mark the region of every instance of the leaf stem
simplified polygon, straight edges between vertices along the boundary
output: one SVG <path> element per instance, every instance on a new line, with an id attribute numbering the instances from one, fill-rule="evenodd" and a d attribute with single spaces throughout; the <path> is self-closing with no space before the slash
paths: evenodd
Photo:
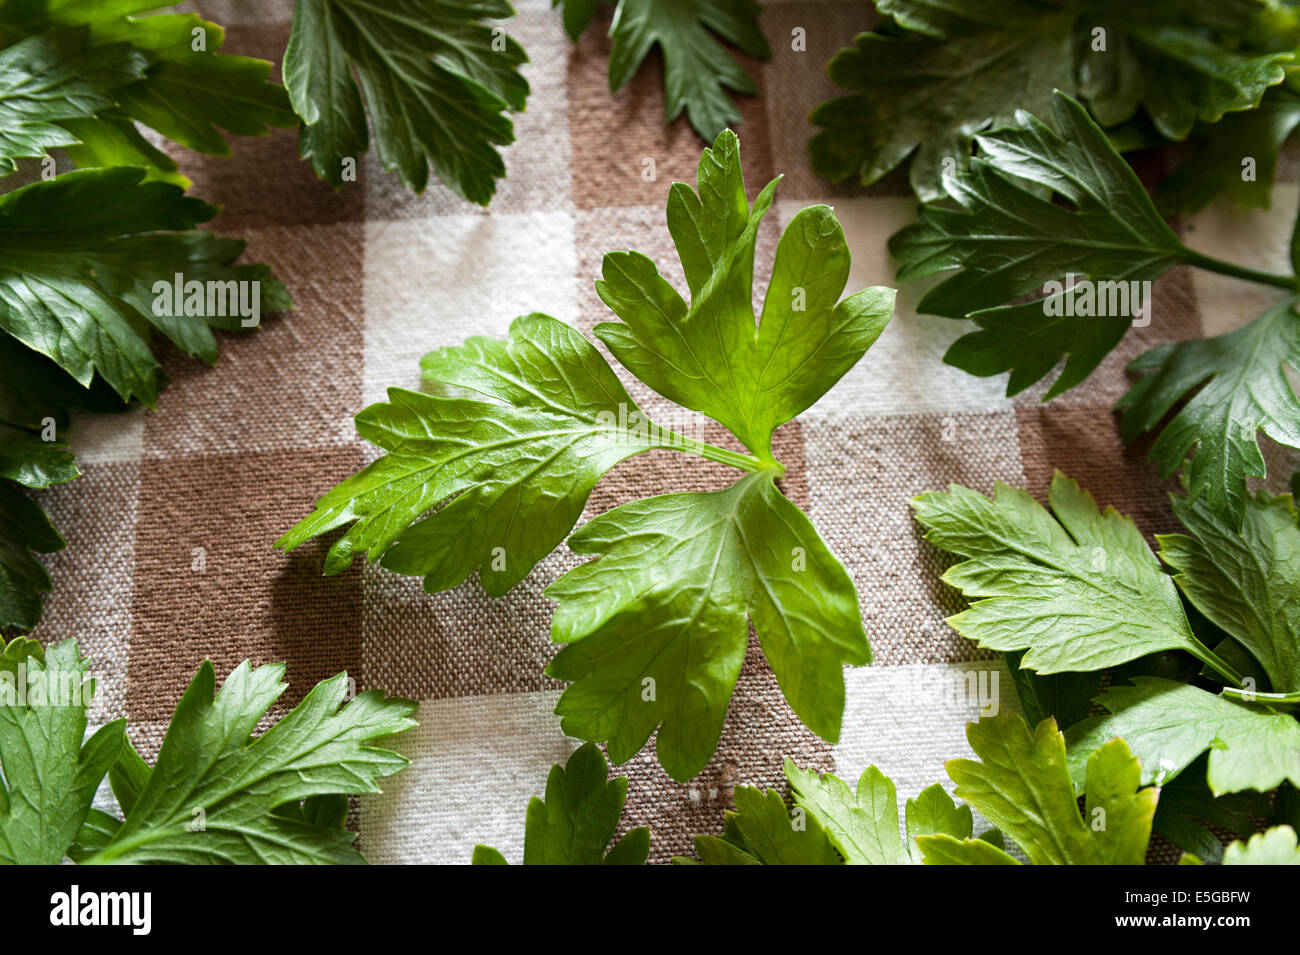
<path id="1" fill-rule="evenodd" d="M 1285 693 L 1279 693 L 1248 691 L 1235 687 L 1224 687 L 1221 691 L 1221 695 L 1249 703 L 1257 703 L 1263 705 L 1296 706 L 1300 704 L 1300 691 Z"/>
<path id="2" fill-rule="evenodd" d="M 1253 282 L 1270 285 L 1292 291 L 1300 287 L 1296 276 L 1259 270 L 1227 262 L 1195 251 L 1184 246 L 1180 258 L 1183 263 L 1221 274 Z"/>
<path id="3" fill-rule="evenodd" d="M 1243 676 L 1226 662 L 1214 653 L 1207 647 L 1198 643 L 1198 648 L 1190 650 L 1193 655 L 1218 673 L 1227 681 L 1238 686 L 1243 683 Z M 1224 689 L 1224 693 L 1233 688 L 1229 687 Z"/>
<path id="4" fill-rule="evenodd" d="M 785 467 L 773 459 L 763 460 L 752 455 L 718 447 L 686 436 L 662 427 L 659 432 L 661 436 L 653 446 L 680 451 L 730 466 L 748 473 L 772 472 L 778 477 L 784 475 Z"/>
<path id="5" fill-rule="evenodd" d="M 113 863 L 122 855 L 138 847 L 160 839 L 184 833 L 185 829 L 174 827 L 159 827 L 140 831 L 126 839 L 119 841 L 115 839 L 83 863 L 89 865 L 100 865 Z"/>

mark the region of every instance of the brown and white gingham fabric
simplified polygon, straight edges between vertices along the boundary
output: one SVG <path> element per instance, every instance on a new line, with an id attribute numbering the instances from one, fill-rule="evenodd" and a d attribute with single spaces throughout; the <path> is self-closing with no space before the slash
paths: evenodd
<path id="1" fill-rule="evenodd" d="M 379 687 L 420 701 L 420 726 L 396 743 L 413 764 L 359 804 L 360 845 L 373 862 L 466 862 L 479 841 L 520 859 L 526 801 L 573 748 L 552 712 L 561 687 L 541 672 L 553 653 L 544 586 L 577 562 L 563 546 L 506 597 L 492 600 L 473 579 L 450 593 L 425 595 L 419 581 L 359 563 L 338 577 L 323 578 L 320 542 L 285 557 L 270 546 L 328 488 L 372 458 L 350 418 L 391 386 L 419 387 L 419 356 L 472 335 L 504 334 L 514 315 L 543 310 L 586 331 L 608 316 L 592 289 L 604 251 L 633 248 L 651 254 L 669 278 L 681 278 L 663 220 L 669 183 L 693 180 L 702 142 L 682 120 L 664 127 L 661 69 L 654 58 L 618 96 L 607 92 L 608 7 L 578 45 L 570 44 L 547 0 L 526 0 L 508 30 L 527 48 L 532 92 L 505 161 L 509 171 L 488 211 L 468 204 L 437 184 L 414 197 L 367 154 L 357 183 L 334 193 L 297 156 L 295 131 L 234 141 L 235 158 L 218 160 L 171 147 L 198 195 L 225 208 L 212 227 L 249 240 L 247 260 L 268 262 L 291 289 L 297 306 L 250 335 L 223 335 L 221 360 L 213 369 L 163 346 L 169 383 L 154 411 L 78 422 L 72 437 L 85 477 L 39 495 L 70 545 L 48 561 L 56 585 L 36 634 L 46 642 L 75 635 L 102 675 L 96 720 L 129 716 L 136 745 L 152 759 L 177 697 L 204 656 L 224 675 L 240 661 L 287 661 L 291 706 L 317 681 L 345 668 L 363 689 Z M 734 785 L 780 786 L 782 758 L 854 779 L 873 762 L 893 778 L 904 798 L 945 777 L 943 761 L 968 753 L 963 731 L 976 706 L 949 702 L 934 690 L 942 676 L 975 668 L 998 673 L 1001 705 L 1014 707 L 1014 692 L 1000 661 L 957 636 L 942 622 L 961 602 L 938 578 L 947 560 L 919 539 L 908 498 L 955 481 L 988 493 L 997 479 L 1042 493 L 1057 466 L 1154 534 L 1175 526 L 1145 446 L 1123 447 L 1111 405 L 1127 386 L 1123 363 L 1152 344 L 1223 332 L 1257 313 L 1273 292 L 1178 268 L 1158 283 L 1151 326 L 1132 333 L 1086 384 L 1045 405 L 1039 388 L 1008 401 L 1003 378 L 978 380 L 940 362 L 965 323 L 914 314 L 922 284 L 902 287 L 897 317 L 863 362 L 807 414 L 778 433 L 778 455 L 790 469 L 783 490 L 805 509 L 856 581 L 876 664 L 846 671 L 848 698 L 841 741 L 831 746 L 800 726 L 753 644 L 715 758 L 695 781 L 671 782 L 648 749 L 618 770 L 631 778 L 625 825 L 651 825 L 653 862 L 691 851 L 690 834 L 719 831 Z M 785 177 L 759 241 L 759 295 L 781 226 L 803 205 L 833 204 L 854 254 L 849 290 L 895 282 L 885 240 L 916 214 L 902 174 L 870 189 L 829 186 L 808 170 L 809 110 L 836 93 L 823 68 L 833 52 L 875 21 L 869 3 L 767 4 L 761 21 L 775 53 L 770 63 L 748 62 L 762 95 L 742 99 L 741 153 L 751 194 L 776 173 Z M 1193 246 L 1259 267 L 1285 266 L 1285 239 L 1297 198 L 1293 163 L 1284 164 L 1272 211 L 1244 214 L 1219 204 L 1179 225 Z M 725 469 L 657 451 L 622 464 L 595 489 L 586 518 L 638 496 L 723 485 Z M 227 51 L 281 60 L 293 9 L 291 2 L 200 2 L 201 13 L 228 26 Z M 1296 460 L 1269 446 L 1270 484 L 1283 482 Z M 665 404 L 636 384 L 632 393 L 652 410 Z M 807 51 L 792 50 L 793 28 L 806 30 Z M 656 181 L 644 181 L 645 158 L 654 159 Z"/>

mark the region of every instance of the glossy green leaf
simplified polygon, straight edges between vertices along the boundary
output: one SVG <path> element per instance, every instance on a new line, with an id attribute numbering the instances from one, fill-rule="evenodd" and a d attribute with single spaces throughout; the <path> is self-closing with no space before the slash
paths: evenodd
<path id="1" fill-rule="evenodd" d="M 665 122 L 670 123 L 685 111 L 692 127 L 706 140 L 713 141 L 723 129 L 743 118 L 727 91 L 756 96 L 759 88 L 718 38 L 756 59 L 768 60 L 772 53 L 758 22 L 759 4 L 751 0 L 618 0 L 609 36 L 613 39 L 609 68 L 610 91 L 617 92 L 637 74 L 651 50 L 658 45 L 664 61 Z M 565 30 L 575 42 L 591 21 L 598 4 L 588 0 L 553 0 L 553 6 L 563 4 Z"/>
<path id="2" fill-rule="evenodd" d="M 779 180 L 767 184 L 750 208 L 742 177 L 737 136 L 726 130 L 700 160 L 697 191 L 676 182 L 669 193 L 668 224 L 691 295 L 689 305 L 661 275 L 652 260 L 638 252 L 607 253 L 597 293 L 622 321 L 599 324 L 594 333 L 625 366 L 660 395 L 721 422 L 762 461 L 771 462 L 771 432 L 813 404 L 858 361 L 883 330 L 893 312 L 894 291 L 882 288 L 869 288 L 841 300 L 849 274 L 850 255 L 842 231 L 829 206 L 803 208 L 789 222 L 780 240 L 762 312 L 756 325 L 752 301 L 755 241 L 760 221 L 771 206 Z"/>
<path id="3" fill-rule="evenodd" d="M 768 474 L 748 475 L 728 490 L 667 495 L 628 503 L 591 520 L 569 539 L 575 553 L 602 556 L 564 575 L 545 591 L 559 602 L 552 624 L 552 639 L 567 644 L 546 671 L 559 679 L 573 681 L 556 706 L 566 732 L 584 739 L 608 740 L 611 759 L 619 764 L 638 752 L 658 727 L 657 758 L 672 777 L 685 781 L 703 768 L 716 745 L 745 652 L 750 619 L 786 700 L 807 726 L 831 742 L 838 738 L 844 701 L 843 664 L 867 664 L 870 655 L 853 582 L 800 510 L 778 491 Z"/>
<path id="4" fill-rule="evenodd" d="M 89 53 L 84 50 L 84 34 L 32 36 L 0 51 L 0 175 L 14 171 L 16 158 L 44 156 L 51 148 L 77 144 L 77 137 L 60 123 L 89 118 L 114 106 L 113 87 L 124 85 L 144 72 L 145 59 L 122 45 Z"/>
<path id="5" fill-rule="evenodd" d="M 298 705 L 256 739 L 249 736 L 286 688 L 282 663 L 253 667 L 246 662 L 233 671 L 216 694 L 214 668 L 205 660 L 179 702 L 154 765 L 115 836 L 89 862 L 188 864 L 351 864 L 365 861 L 350 845 L 356 835 L 339 827 L 327 812 L 328 825 L 319 825 L 319 801 L 310 810 L 278 811 L 282 806 L 326 795 L 379 792 L 378 779 L 399 772 L 408 762 L 404 757 L 375 745 L 374 741 L 414 726 L 415 703 L 370 690 L 344 703 L 349 683 L 342 673 L 315 686 Z"/>
<path id="6" fill-rule="evenodd" d="M 344 163 L 350 159 L 354 167 L 368 147 L 367 111 L 381 164 L 415 193 L 425 190 L 430 166 L 444 184 L 471 201 L 487 206 L 506 168 L 497 147 L 511 143 L 515 137 L 507 111 L 522 111 L 530 87 L 518 70 L 528 60 L 521 46 L 500 27 L 484 22 L 514 16 L 507 0 L 390 0 L 382 5 L 356 0 L 298 0 L 284 63 L 285 82 L 293 107 L 304 123 L 299 148 L 320 176 L 338 188 L 345 182 Z"/>
<path id="7" fill-rule="evenodd" d="M 297 125 L 284 88 L 268 80 L 272 64 L 264 60 L 219 53 L 226 37 L 221 27 L 191 12 L 135 16 L 172 5 L 158 0 L 113 0 L 96 3 L 31 0 L 0 6 L 0 43 L 12 43 L 37 34 L 64 42 L 85 37 L 92 63 L 63 60 L 84 79 L 93 79 L 111 88 L 112 114 L 140 121 L 185 147 L 216 155 L 229 155 L 231 151 L 225 132 L 243 136 L 265 136 L 271 127 Z M 126 152 L 151 161 L 146 164 L 163 173 L 167 168 L 141 138 L 119 125 L 114 129 L 86 126 L 83 112 L 68 117 L 79 126 L 68 133 L 89 132 L 90 141 L 74 155 L 79 165 L 106 165 Z M 131 82 L 116 76 L 106 83 L 101 64 L 105 56 L 130 56 Z"/>
<path id="8" fill-rule="evenodd" d="M 84 387 L 98 374 L 126 401 L 134 397 L 152 405 L 158 389 L 158 367 L 144 331 L 151 324 L 183 349 L 210 362 L 216 359 L 216 343 L 209 326 L 238 330 L 243 318 L 226 298 L 203 294 L 192 311 L 184 299 L 182 314 L 175 314 L 174 295 L 166 294 L 160 307 L 156 283 L 171 287 L 178 272 L 188 281 L 224 283 L 260 283 L 260 308 L 266 313 L 289 306 L 288 294 L 263 265 L 232 265 L 245 244 L 210 233 L 185 231 L 210 218 L 217 210 L 165 182 L 144 182 L 145 171 L 131 166 L 76 171 L 16 189 L 0 198 L 0 327 L 33 350 L 49 357 Z"/>
<path id="9" fill-rule="evenodd" d="M 945 361 L 978 376 L 1011 372 L 1007 394 L 1015 394 L 1049 374 L 1064 357 L 1067 363 L 1046 397 L 1057 395 L 1085 379 L 1123 336 L 1138 313 L 1152 306 L 1143 286 L 1189 255 L 1157 211 L 1140 181 L 1079 103 L 1058 92 L 1053 99 L 1053 128 L 1028 113 L 1019 113 L 1015 124 L 978 137 L 981 153 L 966 176 L 947 176 L 943 182 L 952 201 L 924 206 L 919 222 L 900 231 L 890 241 L 891 252 L 901 260 L 899 279 L 916 279 L 959 268 L 921 298 L 917 310 L 956 318 L 971 317 L 981 330 L 961 337 L 948 351 Z M 1044 189 L 1068 199 L 1068 205 L 1053 202 Z M 1027 302 L 1006 304 L 1029 295 L 1036 296 Z"/>
<path id="10" fill-rule="evenodd" d="M 478 568 L 484 588 L 496 596 L 507 592 L 564 539 L 581 514 L 591 490 L 603 474 L 619 462 L 654 445 L 638 441 L 617 426 L 621 409 L 624 420 L 641 414 L 605 360 L 578 331 L 548 316 L 536 314 L 514 320 L 509 341 L 481 338 L 428 354 L 422 362 L 427 380 L 444 389 L 449 386 L 477 397 L 447 397 L 390 389 L 389 403 L 372 405 L 357 416 L 358 433 L 388 453 L 318 500 L 316 511 L 281 538 L 277 545 L 289 548 L 342 525 L 351 526 L 331 547 L 325 572 L 339 573 L 360 551 L 402 573 L 423 575 L 428 592 L 455 587 Z M 446 501 L 445 505 L 421 521 L 417 518 Z"/>
<path id="11" fill-rule="evenodd" d="M 564 767 L 554 765 L 548 776 L 544 798 L 532 797 L 527 810 L 523 865 L 644 865 L 648 857 L 650 830 L 643 827 L 630 829 L 614 846 L 610 846 L 624 805 L 628 781 L 625 777 L 609 779 L 609 767 L 596 744 L 587 742 L 572 754 Z M 473 864 L 507 864 L 504 856 L 497 850 L 481 845 L 474 849 Z"/>
<path id="12" fill-rule="evenodd" d="M 1101 513 L 1091 495 L 1058 471 L 1050 492 L 1051 513 L 1026 493 L 998 483 L 992 500 L 956 484 L 946 492 L 929 492 L 913 500 L 917 519 L 926 529 L 926 539 L 940 548 L 967 558 L 948 569 L 942 578 L 976 603 L 948 621 L 959 633 L 992 650 L 1027 650 L 1020 664 L 1041 673 L 1098 670 L 1162 650 L 1183 649 L 1204 660 L 1213 657 L 1192 632 L 1174 586 L 1132 521 L 1109 507 Z"/>
<path id="13" fill-rule="evenodd" d="M 1256 437 L 1260 431 L 1278 443 L 1300 449 L 1300 400 L 1287 376 L 1287 368 L 1300 369 L 1300 318 L 1295 309 L 1297 299 L 1289 296 L 1247 325 L 1216 337 L 1161 345 L 1146 352 L 1130 363 L 1128 369 L 1145 373 L 1116 405 L 1123 411 L 1122 432 L 1127 442 L 1154 428 L 1181 402 L 1181 406 L 1153 443 L 1150 454 L 1164 476 L 1171 475 L 1195 447 L 1187 471 L 1189 495 L 1195 500 L 1203 495 L 1209 506 L 1239 526 L 1247 508 L 1246 477 L 1264 477 L 1267 469 Z"/>
<path id="14" fill-rule="evenodd" d="M 1194 686 L 1154 677 L 1137 677 L 1131 686 L 1112 686 L 1097 699 L 1109 713 L 1082 721 L 1070 730 L 1071 773 L 1081 782 L 1086 755 L 1107 740 L 1122 737 L 1141 761 L 1143 783 L 1158 782 L 1174 778 L 1203 753 L 1209 751 L 1207 779 L 1211 792 L 1217 795 L 1248 789 L 1269 791 L 1288 779 L 1300 785 L 1300 724 L 1291 715 L 1217 695 Z"/>
<path id="15" fill-rule="evenodd" d="M 0 864 L 55 865 L 61 862 L 85 821 L 98 786 L 117 755 L 124 738 L 124 719 L 105 724 L 87 739 L 87 714 L 93 693 L 87 659 L 81 657 L 73 640 L 67 640 L 43 652 L 21 637 L 6 648 L 0 676 L 0 730 Z"/>

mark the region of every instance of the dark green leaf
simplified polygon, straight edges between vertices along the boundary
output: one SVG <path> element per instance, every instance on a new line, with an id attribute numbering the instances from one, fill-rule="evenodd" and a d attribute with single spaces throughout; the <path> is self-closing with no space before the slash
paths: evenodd
<path id="1" fill-rule="evenodd" d="M 225 297 L 226 283 L 260 283 L 260 308 L 268 312 L 290 304 L 282 284 L 269 277 L 266 265 L 228 265 L 242 252 L 243 243 L 204 232 L 183 232 L 210 218 L 216 210 L 165 182 L 144 182 L 145 170 L 128 166 L 72 172 L 0 195 L 0 327 L 31 349 L 49 357 L 84 387 L 98 374 L 126 401 L 134 397 L 152 405 L 158 388 L 158 367 L 147 342 L 147 327 L 152 324 L 184 350 L 214 362 L 217 346 L 209 326 L 240 329 L 241 315 Z M 192 312 L 187 299 L 183 314 L 174 314 L 172 293 L 158 297 L 157 282 L 170 288 L 177 272 L 188 282 L 208 283 Z M 214 283 L 222 283 L 220 300 L 210 294 Z"/>
<path id="2" fill-rule="evenodd" d="M 969 176 L 949 176 L 943 181 L 956 205 L 936 204 L 924 207 L 919 223 L 902 230 L 890 240 L 890 249 L 901 261 L 899 279 L 917 279 L 956 268 L 961 269 L 924 295 L 917 310 L 955 318 L 972 317 L 981 330 L 958 339 L 944 360 L 981 377 L 1012 371 L 1007 394 L 1017 393 L 1051 372 L 1063 356 L 1069 360 L 1046 397 L 1061 393 L 1086 378 L 1124 334 L 1139 312 L 1150 308 L 1149 283 L 1188 254 L 1156 210 L 1139 180 L 1078 103 L 1059 92 L 1052 103 L 1056 131 L 1029 114 L 1020 113 L 1014 125 L 977 137 L 983 154 L 972 161 Z M 1071 206 L 1056 204 L 1041 193 L 1045 188 L 1065 198 Z M 1008 306 L 1025 295 L 1044 296 Z"/>
<path id="3" fill-rule="evenodd" d="M 378 791 L 378 779 L 398 772 L 408 763 L 404 757 L 373 745 L 373 741 L 413 726 L 414 703 L 369 690 L 344 704 L 348 678 L 342 673 L 318 685 L 299 704 L 260 737 L 250 740 L 250 734 L 285 688 L 281 663 L 252 668 L 246 661 L 231 673 L 216 696 L 213 665 L 205 660 L 179 702 L 156 761 L 114 838 L 90 861 L 177 864 L 356 863 L 364 861 L 350 845 L 356 835 L 337 826 L 337 801 L 302 808 L 297 803 L 321 796 Z M 134 789 L 139 781 L 140 767 L 129 755 L 114 788 Z M 287 804 L 294 804 L 293 812 L 275 812 Z M 321 808 L 329 825 L 319 825 Z"/>
<path id="4" fill-rule="evenodd" d="M 637 72 L 656 44 L 664 55 L 665 121 L 670 123 L 685 110 L 690 124 L 700 136 L 711 142 L 729 125 L 742 119 L 726 90 L 754 96 L 759 91 L 750 76 L 714 35 L 757 59 L 769 59 L 772 53 L 758 22 L 759 4 L 753 0 L 618 0 L 610 35 L 613 41 L 609 67 L 610 90 L 617 93 Z M 590 22 L 599 3 L 592 0 L 553 0 L 553 5 L 564 4 L 564 28 L 575 42 Z"/>
<path id="5" fill-rule="evenodd" d="M 824 129 L 810 143 L 815 172 L 837 181 L 852 177 L 870 185 L 913 155 L 910 176 L 914 190 L 924 202 L 944 196 L 943 173 L 965 170 L 973 134 L 1009 122 L 1020 108 L 1043 116 L 1054 89 L 1081 96 L 1104 126 L 1132 121 L 1139 109 L 1163 137 L 1182 139 L 1196 120 L 1215 122 L 1226 112 L 1253 108 L 1267 88 L 1282 81 L 1287 53 L 1240 50 L 1241 36 L 1266 9 L 1263 0 L 1188 3 L 1176 0 L 1132 4 L 1116 0 L 1081 0 L 1059 3 L 1035 0 L 876 0 L 876 8 L 896 21 L 875 32 L 858 35 L 855 47 L 842 50 L 829 63 L 830 76 L 848 95 L 819 106 L 811 118 Z"/>
<path id="6" fill-rule="evenodd" d="M 1270 90 L 1257 109 L 1232 114 L 1202 131 L 1203 146 L 1160 184 L 1158 198 L 1161 207 L 1169 212 L 1193 212 L 1202 208 L 1221 192 L 1226 192 L 1241 207 L 1268 208 L 1280 152 L 1293 131 L 1300 125 L 1300 97 L 1287 87 L 1280 86 Z"/>
<path id="7" fill-rule="evenodd" d="M 530 87 L 517 68 L 528 61 L 519 43 L 483 20 L 511 18 L 514 12 L 507 0 L 391 0 L 381 5 L 358 0 L 298 0 L 284 63 L 285 81 L 293 107 L 304 123 L 299 148 L 320 175 L 336 187 L 343 185 L 344 160 L 358 161 L 367 148 L 366 109 L 374 130 L 378 156 L 385 169 L 396 173 L 407 188 L 421 193 L 427 184 L 429 164 L 442 182 L 472 202 L 487 205 L 506 169 L 496 147 L 514 141 L 513 127 L 506 110 L 522 111 Z"/>
<path id="8" fill-rule="evenodd" d="M 42 508 L 20 491 L 7 484 L 0 483 L 0 625 L 27 630 L 35 626 L 42 609 L 42 594 L 49 593 L 52 586 L 49 574 L 33 553 L 50 553 L 64 548 L 65 542 L 52 525 Z"/>
<path id="9" fill-rule="evenodd" d="M 0 51 L 0 175 L 14 171 L 16 158 L 43 156 L 50 148 L 74 145 L 78 138 L 60 123 L 89 118 L 114 106 L 112 87 L 123 85 L 142 74 L 146 59 L 121 45 L 88 53 L 83 49 L 85 33 L 33 36 Z"/>
<path id="10" fill-rule="evenodd" d="M 1150 455 L 1166 478 L 1178 469 L 1194 446 L 1196 451 L 1187 468 L 1189 494 L 1194 501 L 1203 495 L 1209 506 L 1240 527 L 1247 507 L 1246 476 L 1265 477 L 1265 463 L 1257 441 L 1258 430 L 1279 443 L 1300 449 L 1300 402 L 1286 374 L 1286 365 L 1300 370 L 1300 316 L 1295 312 L 1296 298 L 1288 297 L 1247 325 L 1214 338 L 1165 344 L 1149 350 L 1129 364 L 1131 370 L 1146 372 L 1116 405 L 1123 410 L 1122 433 L 1127 442 L 1156 427 L 1178 402 L 1188 398 L 1152 445 Z"/>
<path id="11" fill-rule="evenodd" d="M 1297 512 L 1289 495 L 1272 496 L 1263 491 L 1247 499 L 1244 521 L 1240 531 L 1229 525 L 1208 506 L 1207 500 L 1193 501 L 1177 496 L 1172 497 L 1173 510 L 1192 536 L 1178 534 L 1159 536 L 1160 556 L 1175 572 L 1175 582 L 1190 602 L 1252 654 L 1266 673 L 1274 692 L 1285 693 L 1300 690 L 1300 529 Z"/>

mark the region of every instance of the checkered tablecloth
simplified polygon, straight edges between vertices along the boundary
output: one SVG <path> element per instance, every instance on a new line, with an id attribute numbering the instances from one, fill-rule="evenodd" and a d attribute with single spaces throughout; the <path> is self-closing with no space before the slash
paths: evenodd
<path id="1" fill-rule="evenodd" d="M 527 0 L 507 28 L 528 50 L 529 109 L 516 118 L 517 143 L 505 151 L 508 173 L 488 211 L 468 204 L 438 185 L 414 197 L 367 155 L 356 183 L 335 194 L 297 156 L 295 131 L 234 141 L 234 159 L 207 158 L 172 147 L 197 195 L 224 207 L 212 228 L 250 240 L 247 260 L 268 262 L 291 289 L 297 306 L 250 335 L 223 335 L 221 361 L 211 368 L 163 346 L 169 383 L 155 410 L 77 422 L 72 438 L 85 477 L 40 495 L 70 546 L 48 560 L 56 587 L 36 634 L 46 642 L 75 635 L 102 675 L 95 720 L 129 716 L 136 745 L 152 759 L 177 697 L 204 656 L 224 675 L 240 661 L 287 661 L 291 706 L 317 681 L 345 668 L 359 684 L 418 699 L 420 726 L 396 743 L 413 764 L 357 809 L 361 848 L 373 862 L 466 862 L 477 841 L 520 859 L 527 797 L 542 792 L 547 769 L 574 749 L 552 712 L 562 686 L 542 674 L 553 652 L 544 587 L 578 561 L 563 546 L 506 597 L 490 599 L 474 579 L 447 594 L 425 595 L 418 580 L 359 563 L 339 577 L 323 578 L 320 542 L 285 557 L 270 546 L 329 487 L 373 458 L 350 419 L 393 385 L 418 388 L 420 355 L 477 334 L 503 335 L 515 315 L 541 310 L 588 331 L 608 315 L 592 288 L 606 250 L 640 249 L 684 289 L 663 217 L 669 183 L 693 178 L 703 143 L 681 119 L 665 129 L 661 71 L 655 59 L 616 97 L 607 91 L 608 13 L 574 46 L 545 0 Z M 690 834 L 719 831 L 734 785 L 779 786 L 782 757 L 853 779 L 872 762 L 907 796 L 945 777 L 944 760 L 968 754 L 963 728 L 976 710 L 933 691 L 945 674 L 977 667 L 997 673 L 1002 705 L 1014 706 L 1014 690 L 999 660 L 958 637 L 943 621 L 961 602 L 938 578 L 946 560 L 921 540 L 908 510 L 910 496 L 957 481 L 988 493 L 997 479 L 1043 494 L 1057 466 L 1154 534 L 1176 526 L 1145 446 L 1123 447 L 1111 405 L 1126 388 L 1125 362 L 1153 344 L 1219 333 L 1241 324 L 1274 297 L 1271 291 L 1180 267 L 1157 283 L 1150 327 L 1133 331 L 1086 384 L 1045 405 L 1040 388 L 1007 400 L 1004 379 L 974 379 L 940 361 L 966 323 L 914 314 L 923 283 L 902 287 L 897 317 L 865 359 L 809 412 L 777 433 L 777 455 L 789 468 L 782 490 L 806 510 L 855 580 L 876 663 L 846 672 L 847 704 L 840 743 L 820 741 L 794 717 L 753 642 L 715 758 L 697 779 L 678 785 L 659 769 L 649 748 L 619 770 L 630 778 L 626 824 L 653 827 L 652 861 L 690 852 Z M 809 110 L 835 93 L 823 70 L 833 52 L 875 21 L 867 2 L 768 4 L 761 19 L 775 54 L 769 63 L 748 62 L 762 95 L 742 99 L 741 151 L 751 195 L 777 173 L 785 177 L 759 238 L 757 295 L 761 295 L 780 228 L 803 205 L 833 204 L 854 254 L 849 290 L 895 282 L 885 240 L 916 214 L 902 175 L 869 190 L 831 187 L 808 170 Z M 1285 240 L 1297 201 L 1294 161 L 1284 163 L 1271 212 L 1240 213 L 1220 204 L 1179 224 L 1192 246 L 1259 267 L 1286 267 Z M 664 451 L 626 461 L 596 487 L 586 518 L 637 496 L 723 486 L 725 469 Z M 291 2 L 200 2 L 201 13 L 229 27 L 226 50 L 280 61 L 289 32 Z M 1269 444 L 1270 484 L 1278 485 L 1297 465 Z M 652 415 L 665 403 L 637 385 L 632 394 Z M 807 51 L 791 50 L 793 28 L 806 28 Z M 654 159 L 656 181 L 644 181 L 645 158 Z"/>

